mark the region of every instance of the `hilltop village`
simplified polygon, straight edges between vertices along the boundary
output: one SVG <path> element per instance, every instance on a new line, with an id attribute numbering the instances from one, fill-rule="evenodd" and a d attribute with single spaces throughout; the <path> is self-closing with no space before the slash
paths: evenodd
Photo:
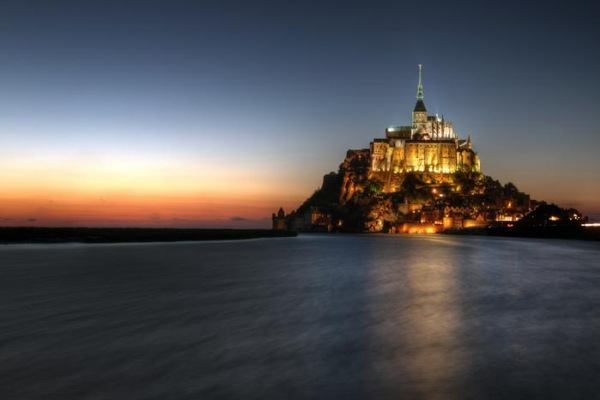
<path id="1" fill-rule="evenodd" d="M 349 150 L 337 173 L 333 172 L 324 176 L 322 186 L 295 211 L 288 214 L 282 209 L 272 215 L 273 230 L 342 232 L 432 233 L 458 229 L 497 226 L 509 226 L 521 220 L 543 202 L 532 201 L 529 195 L 520 191 L 511 183 L 503 184 L 481 173 L 481 164 L 478 154 L 474 151 L 471 138 L 460 139 L 454 130 L 452 123 L 437 115 L 429 115 L 424 100 L 421 65 L 420 64 L 416 103 L 412 113 L 412 124 L 404 126 L 388 126 L 384 138 L 374 138 L 367 149 Z M 550 213 L 554 219 L 581 220 L 581 215 L 575 210 Z"/>

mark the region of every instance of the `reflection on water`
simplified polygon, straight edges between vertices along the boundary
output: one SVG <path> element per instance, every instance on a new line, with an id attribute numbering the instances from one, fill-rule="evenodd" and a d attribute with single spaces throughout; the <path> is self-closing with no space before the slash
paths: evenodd
<path id="1" fill-rule="evenodd" d="M 407 325 L 411 327 L 409 334 L 405 336 L 409 348 L 416 349 L 414 356 L 409 359 L 410 368 L 409 375 L 427 390 L 433 390 L 436 398 L 446 398 L 455 393 L 456 387 L 462 385 L 461 378 L 464 374 L 460 358 L 456 357 L 455 351 L 460 345 L 461 325 L 459 290 L 455 276 L 459 271 L 448 263 L 447 252 L 442 248 L 432 249 L 427 258 L 413 253 L 406 261 L 408 290 L 410 298 L 408 300 L 412 305 L 407 311 Z M 461 392 L 457 398 L 464 398 Z"/>
<path id="2" fill-rule="evenodd" d="M 376 258 L 371 266 L 371 281 L 373 293 L 371 297 L 372 313 L 376 321 L 371 332 L 372 349 L 376 349 L 372 363 L 377 366 L 376 377 L 381 383 L 380 394 L 393 394 L 397 397 L 415 398 L 420 397 L 432 399 L 464 398 L 463 379 L 466 371 L 463 359 L 457 355 L 461 348 L 461 316 L 459 292 L 456 276 L 459 272 L 448 253 L 452 249 L 445 246 L 435 246 L 426 253 L 407 250 L 392 257 L 393 262 L 386 263 Z"/>
<path id="3" fill-rule="evenodd" d="M 108 398 L 307 398 L 348 399 L 355 398 L 490 399 L 515 398 L 594 398 L 600 386 L 595 380 L 600 369 L 600 294 L 599 247 L 597 243 L 464 237 L 307 236 L 293 238 L 231 242 L 126 245 L 0 246 L 0 399 L 63 398 L 93 399 Z"/>

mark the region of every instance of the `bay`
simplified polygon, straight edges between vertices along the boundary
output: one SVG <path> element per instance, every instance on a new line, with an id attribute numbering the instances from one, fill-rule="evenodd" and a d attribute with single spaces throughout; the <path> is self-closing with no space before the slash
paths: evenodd
<path id="1" fill-rule="evenodd" d="M 119 399 L 305 398 L 310 399 L 397 398 L 449 399 L 554 398 L 596 398 L 600 388 L 600 252 L 599 243 L 558 240 L 431 236 L 303 235 L 296 238 L 263 239 L 242 241 L 92 245 L 0 245 L 0 399 Z"/>

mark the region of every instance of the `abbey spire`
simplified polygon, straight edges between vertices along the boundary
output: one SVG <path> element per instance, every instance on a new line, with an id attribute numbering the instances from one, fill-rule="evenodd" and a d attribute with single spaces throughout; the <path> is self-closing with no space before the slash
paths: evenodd
<path id="1" fill-rule="evenodd" d="M 417 92 L 417 100 L 423 100 L 423 95 L 422 76 L 422 65 L 420 64 L 418 64 L 419 70 L 419 76 Z"/>
<path id="2" fill-rule="evenodd" d="M 419 64 L 419 77 L 417 91 L 417 101 L 413 112 L 413 116 L 412 120 L 413 124 L 413 128 L 417 128 L 421 125 L 427 123 L 427 111 L 423 99 L 422 71 L 422 66 L 423 65 Z"/>

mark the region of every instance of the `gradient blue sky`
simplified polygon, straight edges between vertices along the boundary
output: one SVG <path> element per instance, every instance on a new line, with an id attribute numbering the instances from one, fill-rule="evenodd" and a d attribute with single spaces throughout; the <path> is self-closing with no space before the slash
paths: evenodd
<path id="1" fill-rule="evenodd" d="M 282 205 L 288 210 L 296 207 L 320 185 L 322 174 L 337 170 L 348 148 L 364 148 L 390 124 L 408 124 L 415 101 L 418 63 L 422 64 L 427 111 L 445 115 L 462 139 L 470 135 L 481 157 L 483 172 L 505 183 L 511 181 L 534 198 L 572 206 L 595 219 L 600 219 L 600 136 L 598 121 L 600 101 L 600 32 L 593 2 L 412 2 L 390 1 L 350 2 L 304 1 L 3 1 L 0 8 L 0 218 L 7 224 L 103 224 L 268 227 L 270 213 Z M 135 218 L 123 218 L 125 210 L 136 210 Z M 185 203 L 186 215 L 177 212 Z M 105 219 L 84 218 L 93 214 Z M 137 209 L 135 199 L 144 199 Z M 101 209 L 107 201 L 113 208 Z"/>

